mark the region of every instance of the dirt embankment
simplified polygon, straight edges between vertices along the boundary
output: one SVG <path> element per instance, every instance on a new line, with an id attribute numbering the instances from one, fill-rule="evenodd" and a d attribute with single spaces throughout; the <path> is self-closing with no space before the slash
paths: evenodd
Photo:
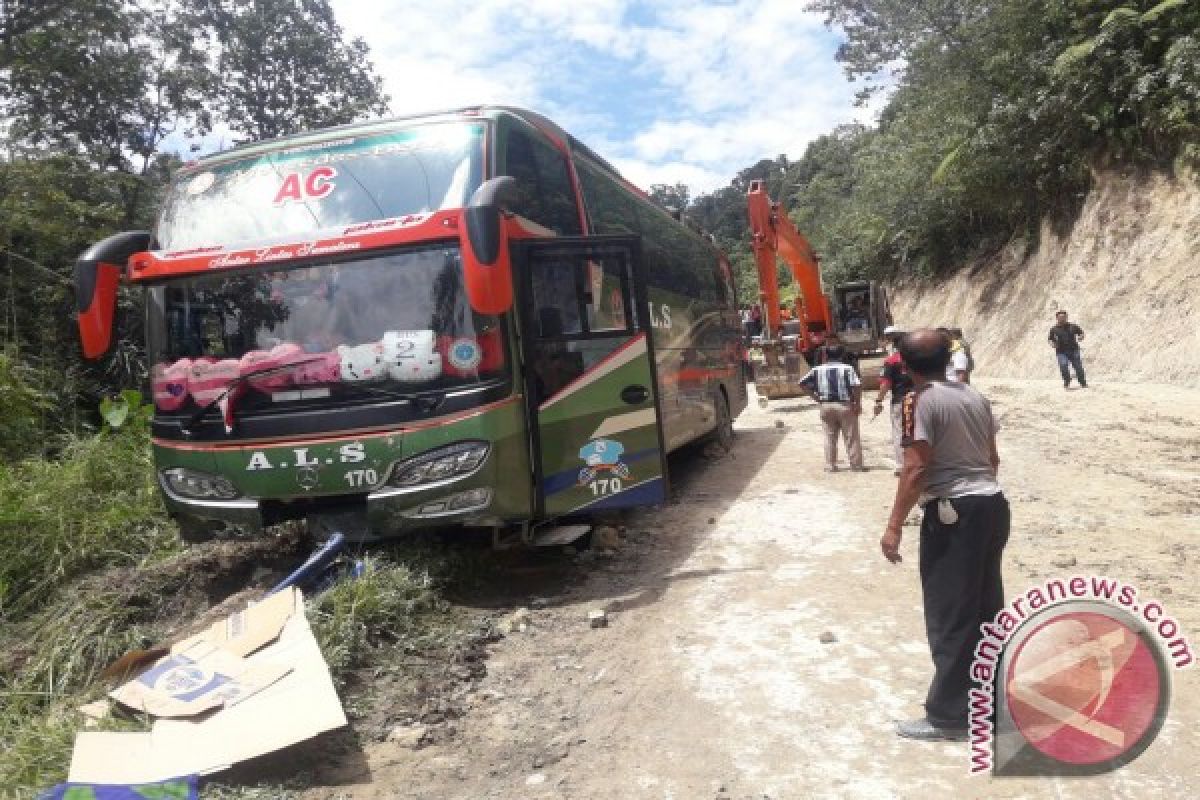
<path id="1" fill-rule="evenodd" d="M 1029 254 L 1023 241 L 937 285 L 908 285 L 893 290 L 893 312 L 898 324 L 909 326 L 946 324 L 962 326 L 971 342 L 979 374 L 992 377 L 1052 378 L 1058 375 L 1046 337 L 1057 310 L 1064 309 L 1087 333 L 1083 348 L 1085 367 L 1095 382 L 1145 380 L 1200 387 L 1200 182 L 1193 176 L 1176 179 L 1101 173 L 1070 235 L 1061 237 L 1045 226 L 1037 251 Z"/>

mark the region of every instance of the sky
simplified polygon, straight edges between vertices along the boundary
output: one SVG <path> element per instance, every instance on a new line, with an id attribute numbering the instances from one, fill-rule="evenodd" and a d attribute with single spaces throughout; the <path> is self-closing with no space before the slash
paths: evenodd
<path id="1" fill-rule="evenodd" d="M 840 36 L 824 27 L 822 16 L 803 10 L 803 0 L 482 0 L 417 3 L 410 0 L 330 0 L 346 35 L 366 39 L 396 115 L 481 104 L 517 105 L 543 113 L 615 165 L 629 179 L 644 189 L 655 183 L 688 184 L 694 196 L 727 185 L 739 170 L 781 153 L 798 160 L 809 141 L 844 121 L 870 121 L 871 111 L 853 107 L 854 90 L 833 58 Z"/>

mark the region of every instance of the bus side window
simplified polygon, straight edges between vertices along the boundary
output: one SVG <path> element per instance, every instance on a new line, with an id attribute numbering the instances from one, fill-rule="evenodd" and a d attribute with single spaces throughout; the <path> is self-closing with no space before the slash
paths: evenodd
<path id="1" fill-rule="evenodd" d="M 581 310 L 578 265 L 572 262 L 558 263 L 547 261 L 533 263 L 531 271 L 534 319 L 539 337 L 545 338 L 584 333 Z"/>
<path id="2" fill-rule="evenodd" d="M 640 232 L 637 209 L 631 197 L 617 184 L 611 179 L 601 174 L 587 163 L 576 158 L 575 164 L 594 233 L 605 234 L 636 234 Z"/>
<path id="3" fill-rule="evenodd" d="M 625 310 L 630 304 L 630 287 L 627 267 L 621 262 L 606 259 L 587 262 L 587 279 L 590 283 L 586 296 L 588 315 L 588 329 L 592 332 L 631 330 Z"/>
<path id="4" fill-rule="evenodd" d="M 579 218 L 565 159 L 559 152 L 513 125 L 508 129 L 505 156 L 505 172 L 518 181 L 512 211 L 554 231 L 560 235 L 571 235 L 581 233 Z"/>

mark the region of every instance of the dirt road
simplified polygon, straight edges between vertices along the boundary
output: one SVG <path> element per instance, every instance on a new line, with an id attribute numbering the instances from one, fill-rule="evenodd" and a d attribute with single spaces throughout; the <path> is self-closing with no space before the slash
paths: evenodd
<path id="1" fill-rule="evenodd" d="M 674 504 L 633 516 L 619 551 L 572 572 L 574 583 L 532 598 L 530 627 L 491 646 L 486 677 L 471 688 L 464 716 L 424 731 L 424 745 L 395 740 L 370 744 L 355 762 L 319 773 L 327 787 L 309 793 L 314 798 L 692 798 L 1188 797 L 1200 782 L 1200 671 L 1176 672 L 1170 716 L 1156 743 L 1132 765 L 1105 777 L 1032 781 L 967 777 L 966 745 L 912 743 L 894 736 L 893 721 L 919 715 L 930 671 L 916 570 L 916 527 L 906 528 L 903 565 L 887 565 L 877 549 L 893 489 L 886 417 L 864 425 L 869 473 L 822 474 L 817 415 L 808 401 L 746 411 L 733 454 L 713 461 L 693 454 L 672 464 L 678 474 Z M 1126 384 L 1065 393 L 1057 382 L 984 382 L 1001 422 L 1002 479 L 1014 508 L 1013 536 L 1005 558 L 1008 595 L 1055 575 L 1096 574 L 1119 578 L 1162 600 L 1194 645 L 1200 645 L 1200 594 L 1195 581 L 1200 513 L 1200 391 Z M 609 610 L 609 627 L 590 630 L 586 614 L 597 607 Z"/>

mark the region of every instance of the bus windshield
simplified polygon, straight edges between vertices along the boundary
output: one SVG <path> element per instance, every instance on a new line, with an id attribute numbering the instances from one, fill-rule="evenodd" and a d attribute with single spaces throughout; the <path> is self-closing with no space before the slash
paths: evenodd
<path id="1" fill-rule="evenodd" d="M 482 180 L 484 123 L 476 121 L 418 124 L 404 129 L 347 136 L 334 140 L 280 149 L 182 172 L 169 190 L 156 230 L 157 247 L 169 251 L 293 237 L 335 227 L 463 206 Z"/>
<path id="2" fill-rule="evenodd" d="M 461 263 L 457 246 L 441 245 L 334 264 L 177 279 L 149 289 L 148 340 L 154 399 L 158 413 L 188 414 L 217 400 L 230 388 L 240 410 L 279 408 L 309 400 L 359 402 L 472 386 L 494 381 L 505 374 L 506 356 L 499 318 L 472 312 L 463 291 Z"/>

